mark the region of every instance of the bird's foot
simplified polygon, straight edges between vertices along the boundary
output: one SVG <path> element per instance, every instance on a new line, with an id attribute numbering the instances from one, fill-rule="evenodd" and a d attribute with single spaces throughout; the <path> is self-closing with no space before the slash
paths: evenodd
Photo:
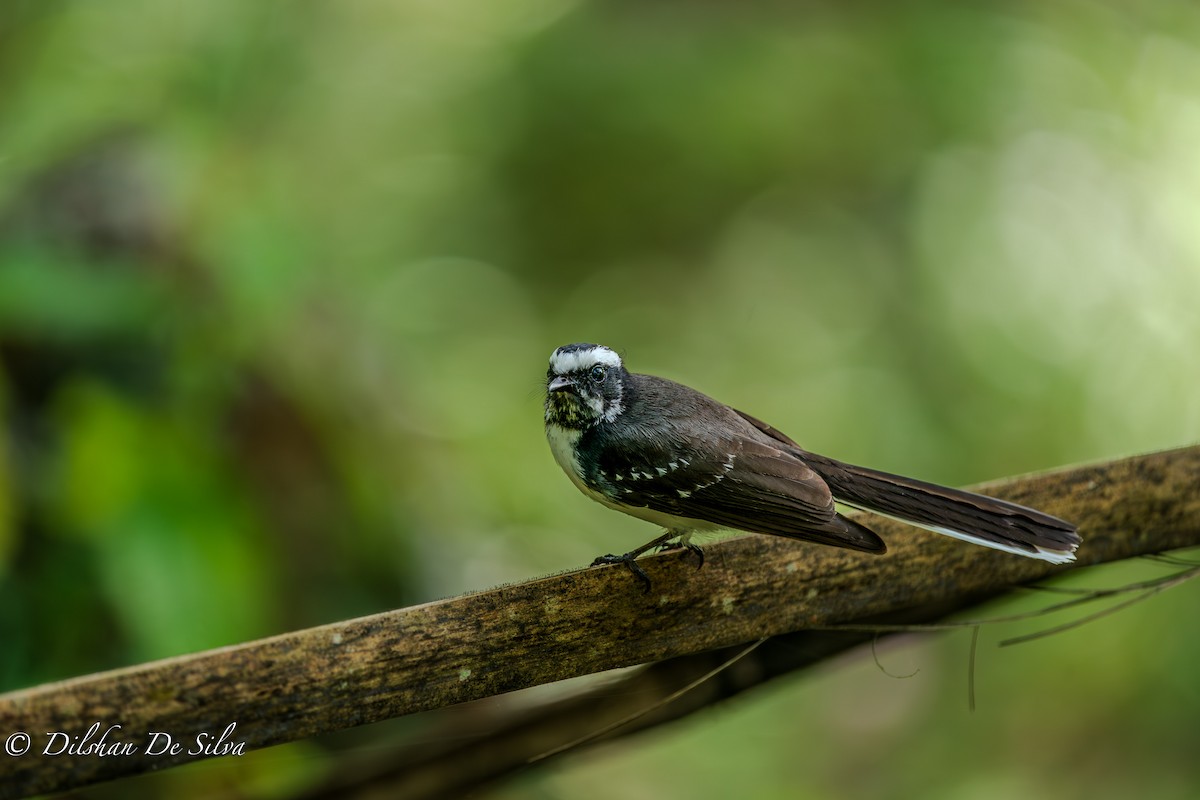
<path id="1" fill-rule="evenodd" d="M 663 544 L 659 546 L 658 552 L 664 552 L 685 549 L 696 556 L 697 564 L 697 569 L 701 568 L 704 563 L 704 553 L 702 548 L 691 542 L 676 541 Z"/>
<path id="2" fill-rule="evenodd" d="M 610 564 L 624 564 L 630 571 L 643 587 L 643 593 L 649 593 L 651 586 L 651 582 L 647 574 L 636 562 L 637 556 L 641 554 L 644 550 L 637 550 L 621 555 L 607 554 L 596 558 L 590 565 L 595 566 Z"/>

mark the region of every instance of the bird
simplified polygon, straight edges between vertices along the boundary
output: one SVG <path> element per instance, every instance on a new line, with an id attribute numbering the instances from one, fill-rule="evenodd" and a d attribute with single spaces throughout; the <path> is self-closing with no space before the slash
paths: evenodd
<path id="1" fill-rule="evenodd" d="M 703 551 L 690 540 L 696 532 L 727 530 L 773 535 L 874 554 L 886 553 L 886 543 L 867 526 L 838 512 L 835 502 L 979 545 L 1056 564 L 1072 562 L 1081 540 L 1075 525 L 1041 511 L 986 496 L 852 464 L 809 452 L 771 425 L 682 384 L 656 376 L 628 372 L 618 352 L 600 344 L 576 343 L 560 346 L 551 353 L 546 376 L 544 408 L 545 434 L 555 461 L 583 494 L 607 507 L 660 526 L 665 533 L 628 553 L 601 555 L 592 564 L 624 563 L 648 591 L 650 581 L 635 559 L 650 550 L 683 547 L 695 552 L 703 565 Z"/>

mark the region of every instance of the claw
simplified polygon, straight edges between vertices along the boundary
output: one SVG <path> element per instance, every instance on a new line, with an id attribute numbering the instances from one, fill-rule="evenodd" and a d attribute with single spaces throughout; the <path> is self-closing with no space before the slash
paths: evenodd
<path id="1" fill-rule="evenodd" d="M 695 544 L 690 542 L 682 542 L 676 541 L 659 545 L 658 552 L 667 552 L 675 550 L 685 549 L 696 556 L 697 562 L 697 569 L 701 568 L 704 563 L 704 553 L 702 548 Z"/>
<path id="2" fill-rule="evenodd" d="M 634 551 L 621 555 L 608 554 L 598 557 L 592 562 L 591 566 L 596 566 L 608 564 L 624 564 L 642 585 L 644 594 L 649 594 L 651 587 L 651 582 L 647 574 L 636 562 L 636 557 L 643 551 Z"/>

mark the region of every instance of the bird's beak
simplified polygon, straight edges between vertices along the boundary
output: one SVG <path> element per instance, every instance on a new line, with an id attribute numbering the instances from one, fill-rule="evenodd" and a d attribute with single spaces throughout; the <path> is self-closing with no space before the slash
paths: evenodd
<path id="1" fill-rule="evenodd" d="M 563 376 L 556 376 L 547 384 L 547 392 L 550 393 L 570 390 L 575 386 L 575 382 L 570 378 Z"/>

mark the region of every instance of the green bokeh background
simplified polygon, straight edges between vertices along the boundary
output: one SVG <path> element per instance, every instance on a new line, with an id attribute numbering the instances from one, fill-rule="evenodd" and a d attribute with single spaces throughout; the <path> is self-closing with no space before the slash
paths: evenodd
<path id="1" fill-rule="evenodd" d="M 85 2 L 9 0 L 0 8 L 0 403 L 7 424 L 0 459 L 0 690 L 245 640 L 566 569 L 644 541 L 653 531 L 584 500 L 557 470 L 542 439 L 539 389 L 547 354 L 565 341 L 600 341 L 623 351 L 631 368 L 680 379 L 766 419 L 815 451 L 952 485 L 1195 442 L 1200 431 L 1200 11 L 1192 3 L 591 3 L 575 0 Z M 1200 709 L 1194 587 L 1184 587 L 1085 628 L 1013 649 L 994 647 L 1020 625 L 982 635 L 975 713 L 966 706 L 966 637 L 950 636 L 880 649 L 881 669 L 864 653 L 682 725 L 551 765 L 499 790 L 501 798 L 1180 797 L 1196 796 Z M 188 768 L 99 790 L 96 796 L 283 796 L 327 771 L 342 749 L 384 748 L 397 729 L 420 736 L 419 719 Z M 1080 575 L 1076 585 L 1112 585 L 1164 571 L 1141 564 Z"/>

